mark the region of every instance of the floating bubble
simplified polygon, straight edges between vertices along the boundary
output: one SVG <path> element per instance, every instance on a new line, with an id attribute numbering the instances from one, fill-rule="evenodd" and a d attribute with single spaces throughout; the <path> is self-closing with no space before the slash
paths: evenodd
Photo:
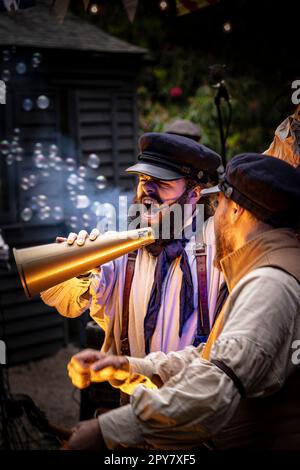
<path id="1" fill-rule="evenodd" d="M 101 162 L 101 161 L 100 157 L 96 154 L 93 153 L 88 156 L 88 158 L 87 163 L 90 168 L 94 169 L 98 168 Z"/>
<path id="2" fill-rule="evenodd" d="M 54 165 L 55 163 L 54 169 L 57 171 L 61 171 L 63 167 L 63 161 L 61 157 L 57 156 L 54 159 Z"/>
<path id="3" fill-rule="evenodd" d="M 28 177 L 30 187 L 35 187 L 38 181 L 38 178 L 36 174 L 30 174 Z"/>
<path id="4" fill-rule="evenodd" d="M 50 211 L 42 211 L 42 210 L 38 212 L 38 218 L 42 221 L 43 221 L 50 217 Z"/>
<path id="5" fill-rule="evenodd" d="M 75 225 L 78 221 L 78 220 L 77 216 L 72 215 L 71 217 L 70 215 L 70 221 L 71 223 L 75 223 Z"/>
<path id="6" fill-rule="evenodd" d="M 85 212 L 82 216 L 83 221 L 87 222 L 91 222 L 91 218 L 90 214 L 86 213 Z"/>
<path id="7" fill-rule="evenodd" d="M 22 147 L 18 146 L 17 146 L 14 153 L 15 153 L 16 161 L 20 161 L 19 162 L 23 160 L 24 150 Z"/>
<path id="8" fill-rule="evenodd" d="M 37 202 L 38 206 L 43 207 L 45 207 L 48 201 L 48 199 L 46 195 L 45 195 L 42 194 L 37 196 Z"/>
<path id="9" fill-rule="evenodd" d="M 9 82 L 9 81 L 11 77 L 11 73 L 9 69 L 4 69 L 2 73 L 2 77 L 1 77 L 4 82 Z"/>
<path id="10" fill-rule="evenodd" d="M 30 183 L 28 178 L 26 177 L 22 177 L 20 182 L 20 186 L 22 190 L 27 191 L 30 187 Z"/>
<path id="11" fill-rule="evenodd" d="M 2 140 L 0 144 L 0 151 L 2 155 L 6 155 L 9 154 L 10 150 L 10 143 L 6 140 Z"/>
<path id="12" fill-rule="evenodd" d="M 79 166 L 78 170 L 78 174 L 81 178 L 85 178 L 87 175 L 87 168 L 84 166 Z"/>
<path id="13" fill-rule="evenodd" d="M 67 179 L 67 183 L 73 186 L 77 185 L 78 179 L 77 175 L 75 173 L 71 173 L 68 177 Z"/>
<path id="14" fill-rule="evenodd" d="M 58 220 L 62 220 L 64 215 L 63 210 L 61 206 L 55 206 L 52 211 L 52 215 L 54 219 L 55 220 L 60 221 Z"/>
<path id="15" fill-rule="evenodd" d="M 75 159 L 71 158 L 68 158 L 65 160 L 65 164 L 67 171 L 71 172 L 75 170 L 76 166 L 76 162 Z"/>
<path id="16" fill-rule="evenodd" d="M 78 189 L 79 191 L 84 192 L 86 188 L 85 187 L 85 183 L 83 179 L 84 178 L 78 177 L 78 181 L 77 179 L 78 185 Z"/>
<path id="17" fill-rule="evenodd" d="M 20 128 L 14 128 L 13 130 L 14 138 L 18 137 L 19 138 L 21 132 Z"/>
<path id="18" fill-rule="evenodd" d="M 16 65 L 16 72 L 20 75 L 22 75 L 26 73 L 27 69 L 27 67 L 25 63 L 23 62 L 18 62 Z"/>
<path id="19" fill-rule="evenodd" d="M 105 176 L 103 175 L 99 175 L 98 177 L 97 175 L 96 182 L 96 187 L 100 190 L 101 190 L 105 189 L 107 185 L 107 181 Z"/>
<path id="20" fill-rule="evenodd" d="M 43 144 L 40 142 L 36 142 L 34 146 L 34 151 L 37 151 L 42 152 L 43 148 Z"/>
<path id="21" fill-rule="evenodd" d="M 8 154 L 6 157 L 6 164 L 10 166 L 11 165 L 13 164 L 14 160 L 14 156 L 12 154 Z"/>
<path id="22" fill-rule="evenodd" d="M 37 168 L 39 168 L 43 169 L 48 167 L 48 163 L 47 159 L 44 155 L 40 153 L 36 153 L 36 155 L 34 157 L 34 163 Z"/>
<path id="23" fill-rule="evenodd" d="M 6 50 L 3 50 L 2 54 L 2 58 L 4 62 L 9 62 L 11 58 L 11 55 L 9 50 L 8 49 L 4 49 Z"/>
<path id="24" fill-rule="evenodd" d="M 21 213 L 21 219 L 25 222 L 27 222 L 31 220 L 33 213 L 32 214 L 32 209 L 28 207 L 27 207 L 23 209 Z"/>
<path id="25" fill-rule="evenodd" d="M 45 95 L 41 95 L 37 98 L 36 103 L 37 107 L 42 110 L 48 109 L 50 105 L 50 101 L 49 98 Z"/>
<path id="26" fill-rule="evenodd" d="M 47 171 L 43 171 L 42 170 L 41 175 L 43 179 L 48 179 L 50 177 L 50 173 Z"/>
<path id="27" fill-rule="evenodd" d="M 37 197 L 38 196 L 32 196 L 31 200 L 30 201 L 30 206 L 33 211 L 37 211 L 38 210 Z"/>
<path id="28" fill-rule="evenodd" d="M 55 157 L 58 153 L 58 146 L 54 144 L 51 144 L 49 147 L 49 154 L 51 155 L 55 155 Z"/>
<path id="29" fill-rule="evenodd" d="M 34 105 L 33 101 L 29 98 L 25 98 L 23 101 L 22 106 L 24 111 L 29 112 L 33 110 L 34 106 Z"/>
<path id="30" fill-rule="evenodd" d="M 87 208 L 90 204 L 90 200 L 88 196 L 83 194 L 76 196 L 75 205 L 77 209 L 83 209 Z"/>
<path id="31" fill-rule="evenodd" d="M 42 55 L 38 52 L 37 52 L 33 54 L 32 59 L 32 67 L 34 68 L 38 68 L 40 66 L 42 59 Z"/>

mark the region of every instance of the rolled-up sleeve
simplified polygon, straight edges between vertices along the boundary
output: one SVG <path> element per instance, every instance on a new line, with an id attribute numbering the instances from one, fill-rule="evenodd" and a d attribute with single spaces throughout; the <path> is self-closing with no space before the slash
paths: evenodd
<path id="1" fill-rule="evenodd" d="M 97 269 L 92 270 L 89 275 L 71 279 L 65 282 L 59 284 L 45 291 L 41 292 L 41 298 L 47 305 L 55 307 L 60 314 L 66 317 L 73 318 L 80 316 L 86 310 L 91 307 L 92 303 L 99 306 L 99 308 L 103 307 L 111 294 L 116 278 L 115 262 L 109 262 Z"/>
<path id="2" fill-rule="evenodd" d="M 183 356 L 180 371 L 165 382 L 160 390 L 151 390 L 139 385 L 133 393 L 130 406 L 101 416 L 100 425 L 105 439 L 112 450 L 120 444 L 126 446 L 147 446 L 163 449 L 186 449 L 195 447 L 209 437 L 216 435 L 232 418 L 241 400 L 239 391 L 234 381 L 214 360 L 220 361 L 233 371 L 243 385 L 247 396 L 252 397 L 271 393 L 282 386 L 286 377 L 295 318 L 299 311 L 299 287 L 292 277 L 282 272 L 267 268 L 262 271 L 254 272 L 243 280 L 232 294 L 228 307 L 227 321 L 223 330 L 213 347 L 209 361 L 202 359 L 199 353 L 195 357 L 193 353 L 189 356 L 190 362 L 183 360 L 188 351 L 175 353 Z M 135 432 L 128 432 L 125 437 L 122 431 L 126 426 L 126 419 L 129 427 L 136 423 Z M 119 428 L 118 421 L 119 415 L 123 428 Z M 168 354 L 164 360 L 168 362 Z"/>

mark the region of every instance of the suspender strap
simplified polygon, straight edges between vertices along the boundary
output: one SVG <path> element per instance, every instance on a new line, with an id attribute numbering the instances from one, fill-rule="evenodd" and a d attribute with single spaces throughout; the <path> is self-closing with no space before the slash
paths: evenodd
<path id="1" fill-rule="evenodd" d="M 246 397 L 246 392 L 244 387 L 241 381 L 231 368 L 226 365 L 223 361 L 217 360 L 213 360 L 213 358 L 210 362 L 217 366 L 220 369 L 233 381 L 242 399 Z"/>
<path id="2" fill-rule="evenodd" d="M 198 309 L 197 330 L 197 334 L 194 342 L 194 346 L 198 346 L 201 342 L 206 342 L 208 336 L 210 331 L 209 312 L 208 304 L 207 281 L 207 275 L 206 258 L 207 260 L 206 245 L 202 242 L 197 242 L 194 249 L 194 254 L 196 258 L 197 271 L 198 291 Z"/>
<path id="3" fill-rule="evenodd" d="M 130 349 L 128 337 L 129 315 L 129 300 L 132 282 L 134 273 L 135 265 L 137 254 L 137 252 L 133 252 L 128 254 L 128 256 L 126 268 L 125 281 L 123 293 L 123 301 L 122 322 L 121 339 L 120 337 L 121 345 L 121 354 L 123 355 L 130 356 Z"/>

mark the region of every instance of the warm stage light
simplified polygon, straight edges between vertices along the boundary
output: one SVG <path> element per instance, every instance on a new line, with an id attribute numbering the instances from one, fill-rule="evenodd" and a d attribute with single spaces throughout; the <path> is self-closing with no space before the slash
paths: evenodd
<path id="1" fill-rule="evenodd" d="M 96 4 L 92 4 L 89 9 L 89 12 L 94 15 L 96 15 L 100 13 L 100 7 Z"/>
<path id="2" fill-rule="evenodd" d="M 162 11 L 165 11 L 168 7 L 168 2 L 166 1 L 160 1 L 159 6 Z"/>
<path id="3" fill-rule="evenodd" d="M 223 31 L 226 33 L 230 33 L 232 30 L 232 25 L 230 21 L 228 21 L 224 23 L 223 26 Z"/>

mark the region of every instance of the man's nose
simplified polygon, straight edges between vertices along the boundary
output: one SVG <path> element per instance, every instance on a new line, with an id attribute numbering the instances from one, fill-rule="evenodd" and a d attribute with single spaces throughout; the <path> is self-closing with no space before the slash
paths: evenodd
<path id="1" fill-rule="evenodd" d="M 153 181 L 150 180 L 143 183 L 143 188 L 146 194 L 150 196 L 151 194 L 155 194 L 157 187 L 156 189 L 156 185 L 154 181 Z"/>

